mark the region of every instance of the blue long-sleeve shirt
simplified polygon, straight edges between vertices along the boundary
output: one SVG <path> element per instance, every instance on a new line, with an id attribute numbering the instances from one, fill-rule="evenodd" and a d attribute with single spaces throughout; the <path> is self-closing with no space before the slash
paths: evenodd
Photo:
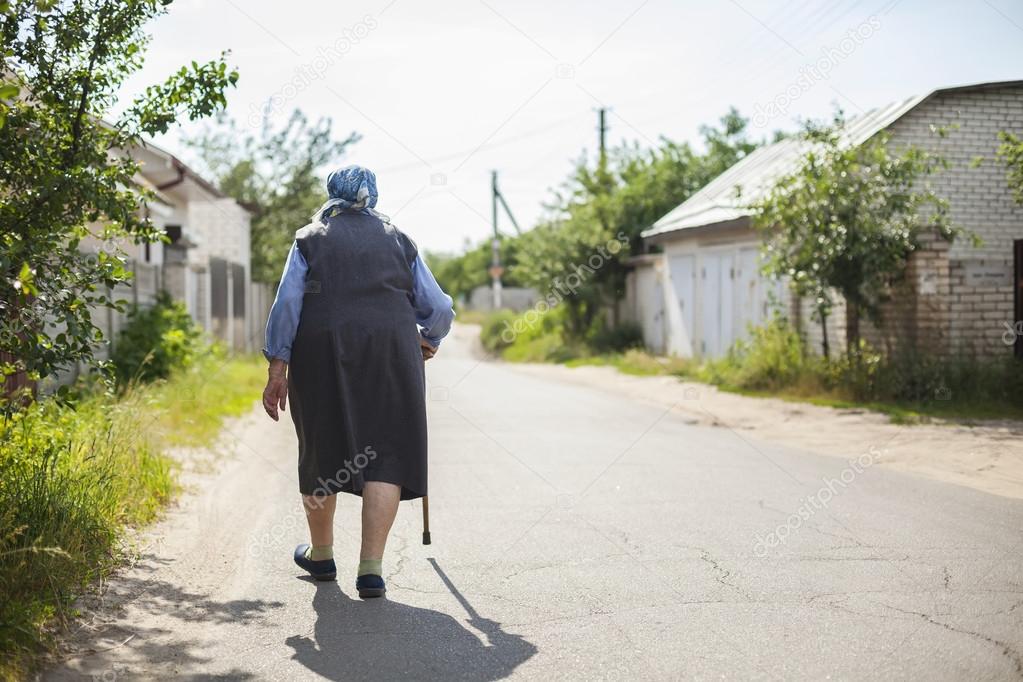
<path id="1" fill-rule="evenodd" d="M 292 346 L 300 319 L 308 266 L 297 244 L 293 243 L 286 262 L 275 299 L 270 311 L 266 328 L 263 354 L 268 359 L 278 358 L 290 363 Z M 455 314 L 452 308 L 452 299 L 442 290 L 422 257 L 418 255 L 412 266 L 413 281 L 413 300 L 416 322 L 424 339 L 436 347 L 449 332 Z"/>

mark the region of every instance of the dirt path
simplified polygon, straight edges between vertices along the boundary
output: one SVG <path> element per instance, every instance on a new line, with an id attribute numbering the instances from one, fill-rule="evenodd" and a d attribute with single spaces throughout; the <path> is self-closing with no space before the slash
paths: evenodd
<path id="1" fill-rule="evenodd" d="M 1010 421 L 988 422 L 974 426 L 940 423 L 906 426 L 891 423 L 886 415 L 863 409 L 839 409 L 777 399 L 749 397 L 722 391 L 706 384 L 679 381 L 676 377 L 642 377 L 624 374 L 612 367 L 586 366 L 571 368 L 559 365 L 508 364 L 517 371 L 561 380 L 625 396 L 632 400 L 669 407 L 692 418 L 696 423 L 730 428 L 769 441 L 820 454 L 849 458 L 862 454 L 866 442 L 885 452 L 879 463 L 885 467 L 1016 499 L 1023 499 L 1023 423 Z"/>

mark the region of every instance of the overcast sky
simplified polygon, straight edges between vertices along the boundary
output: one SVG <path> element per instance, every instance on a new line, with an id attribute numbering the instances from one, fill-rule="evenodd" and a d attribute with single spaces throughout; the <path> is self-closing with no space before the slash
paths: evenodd
<path id="1" fill-rule="evenodd" d="M 249 126 L 267 106 L 282 120 L 297 106 L 313 117 L 330 116 L 340 137 L 354 130 L 364 137 L 337 165 L 359 163 L 377 171 L 381 209 L 427 250 L 454 251 L 490 232 L 489 171 L 499 170 L 502 189 L 524 229 L 534 224 L 551 189 L 564 180 L 583 151 L 593 154 L 597 146 L 596 107 L 610 106 L 608 144 L 630 139 L 651 147 L 661 136 L 697 142 L 699 125 L 715 122 L 732 104 L 752 120 L 758 138 L 778 128 L 793 129 L 800 118 L 827 116 L 836 103 L 852 114 L 943 86 L 1023 78 L 1023 2 L 1019 0 L 723 0 L 712 2 L 653 0 L 594 1 L 456 0 L 429 3 L 413 0 L 371 0 L 361 3 L 314 0 L 177 0 L 152 29 L 154 37 L 145 69 L 129 83 L 126 94 L 161 78 L 185 62 L 210 59 L 228 48 L 242 78 L 229 96 L 228 114 Z M 188 160 L 192 158 L 174 130 L 158 142 Z"/>

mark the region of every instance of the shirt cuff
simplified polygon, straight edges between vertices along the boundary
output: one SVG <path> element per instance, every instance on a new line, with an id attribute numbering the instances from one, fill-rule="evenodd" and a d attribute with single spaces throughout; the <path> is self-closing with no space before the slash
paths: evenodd
<path id="1" fill-rule="evenodd" d="M 262 353 L 267 360 L 270 361 L 274 359 L 279 359 L 290 364 L 290 350 L 278 350 L 272 352 L 266 348 L 262 349 Z"/>
<path id="2" fill-rule="evenodd" d="M 442 337 L 432 337 L 422 333 L 420 333 L 420 336 L 435 348 L 439 348 L 441 343 Z"/>

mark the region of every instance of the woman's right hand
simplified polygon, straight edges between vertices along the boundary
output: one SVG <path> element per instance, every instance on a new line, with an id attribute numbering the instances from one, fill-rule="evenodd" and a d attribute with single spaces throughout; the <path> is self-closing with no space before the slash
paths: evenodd
<path id="1" fill-rule="evenodd" d="M 278 408 L 283 412 L 286 407 L 288 389 L 287 370 L 287 364 L 282 360 L 276 358 L 270 362 L 266 387 L 263 392 L 262 401 L 266 413 L 275 421 L 279 420 Z"/>
<path id="2" fill-rule="evenodd" d="M 432 345 L 424 338 L 420 335 L 420 345 L 424 361 L 431 359 L 436 355 L 437 347 Z"/>

